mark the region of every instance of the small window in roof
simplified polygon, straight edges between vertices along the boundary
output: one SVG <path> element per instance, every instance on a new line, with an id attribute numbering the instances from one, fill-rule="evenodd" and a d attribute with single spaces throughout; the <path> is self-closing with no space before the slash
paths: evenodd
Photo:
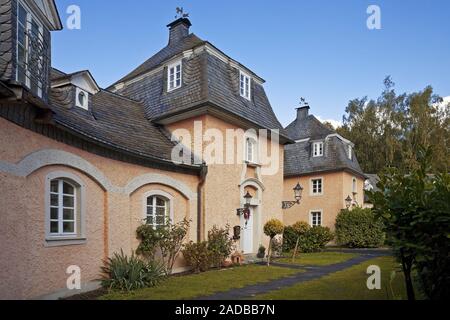
<path id="1" fill-rule="evenodd" d="M 324 152 L 324 143 L 322 142 L 317 142 L 313 143 L 313 157 L 319 157 L 323 156 Z"/>
<path id="2" fill-rule="evenodd" d="M 182 64 L 181 60 L 177 62 L 168 66 L 168 73 L 167 78 L 168 88 L 168 92 L 172 91 L 181 87 L 182 81 Z"/>
<path id="3" fill-rule="evenodd" d="M 249 100 L 251 100 L 251 78 L 245 73 L 241 71 L 240 72 L 240 95 L 246 99 Z"/>
<path id="4" fill-rule="evenodd" d="M 76 106 L 86 110 L 89 110 L 89 96 L 87 92 L 79 88 L 76 88 L 76 98 L 75 96 L 76 102 Z"/>

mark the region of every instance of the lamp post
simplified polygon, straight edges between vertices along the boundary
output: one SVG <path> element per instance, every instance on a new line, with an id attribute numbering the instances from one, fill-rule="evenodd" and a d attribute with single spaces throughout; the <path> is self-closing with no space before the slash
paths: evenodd
<path id="1" fill-rule="evenodd" d="M 294 189 L 294 197 L 295 201 L 283 201 L 282 204 L 282 209 L 284 210 L 292 208 L 293 206 L 297 204 L 297 205 L 300 204 L 302 197 L 303 187 L 302 187 L 299 182 Z"/>

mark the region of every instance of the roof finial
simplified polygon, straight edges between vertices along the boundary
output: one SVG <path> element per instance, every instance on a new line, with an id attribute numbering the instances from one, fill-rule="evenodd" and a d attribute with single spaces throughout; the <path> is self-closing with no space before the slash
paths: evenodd
<path id="1" fill-rule="evenodd" d="M 190 17 L 189 16 L 189 13 L 184 13 L 184 11 L 183 7 L 177 7 L 176 10 L 176 14 L 175 19 L 186 18 Z"/>

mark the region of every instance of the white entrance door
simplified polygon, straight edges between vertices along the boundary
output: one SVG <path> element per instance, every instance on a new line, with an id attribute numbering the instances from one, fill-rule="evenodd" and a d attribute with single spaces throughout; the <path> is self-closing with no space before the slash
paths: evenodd
<path id="1" fill-rule="evenodd" d="M 244 217 L 242 215 L 242 229 L 243 233 L 242 240 L 242 245 L 244 253 L 244 254 L 248 254 L 253 253 L 253 229 L 254 213 L 253 209 L 250 209 L 251 215 L 250 213 L 250 218 L 246 225 L 246 221 Z"/>

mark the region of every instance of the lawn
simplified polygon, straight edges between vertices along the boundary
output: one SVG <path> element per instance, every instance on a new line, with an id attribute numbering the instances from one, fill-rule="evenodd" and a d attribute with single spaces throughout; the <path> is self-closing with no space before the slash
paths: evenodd
<path id="1" fill-rule="evenodd" d="M 403 275 L 400 271 L 400 266 L 393 257 L 382 257 L 373 259 L 339 272 L 324 277 L 319 279 L 306 282 L 265 294 L 256 296 L 255 299 L 268 300 L 383 300 L 406 299 L 406 295 Z M 366 283 L 369 276 L 365 273 L 369 265 L 376 265 L 380 267 L 382 280 L 381 285 L 381 290 L 368 290 Z M 390 285 L 391 271 L 397 271 L 396 276 Z"/>
<path id="2" fill-rule="evenodd" d="M 283 258 L 275 260 L 277 262 L 288 263 L 292 263 L 300 265 L 311 266 L 322 266 L 335 264 L 343 262 L 358 256 L 359 255 L 351 253 L 331 252 L 321 252 L 319 253 L 299 253 L 293 263 L 291 253 L 290 257 L 287 255 Z"/>
<path id="3" fill-rule="evenodd" d="M 249 265 L 245 266 L 221 270 L 214 270 L 199 274 L 174 277 L 170 278 L 157 287 L 143 289 L 128 293 L 116 292 L 112 292 L 102 296 L 98 299 L 107 300 L 174 300 L 191 299 L 233 289 L 264 282 L 288 276 L 301 271 L 291 269 L 272 266 L 271 267 L 256 265 Z"/>

